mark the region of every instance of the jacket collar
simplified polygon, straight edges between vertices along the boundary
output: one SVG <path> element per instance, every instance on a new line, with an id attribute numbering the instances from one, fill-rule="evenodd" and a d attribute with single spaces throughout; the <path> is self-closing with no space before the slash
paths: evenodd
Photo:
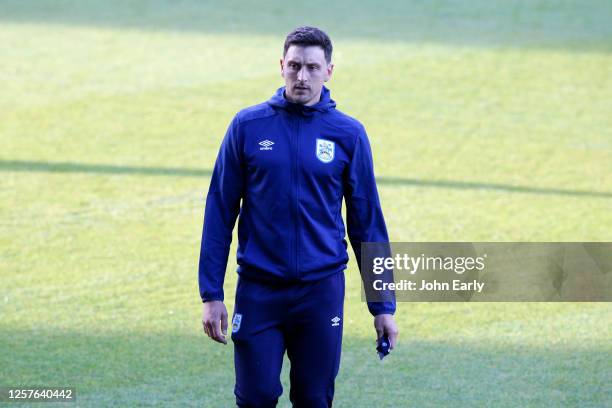
<path id="1" fill-rule="evenodd" d="M 323 85 L 320 100 L 316 104 L 309 106 L 288 101 L 285 96 L 285 86 L 282 87 L 278 88 L 275 93 L 267 102 L 270 106 L 286 110 L 288 113 L 300 114 L 304 116 L 312 116 L 316 112 L 325 112 L 335 108 L 337 103 L 331 98 L 329 89 Z"/>

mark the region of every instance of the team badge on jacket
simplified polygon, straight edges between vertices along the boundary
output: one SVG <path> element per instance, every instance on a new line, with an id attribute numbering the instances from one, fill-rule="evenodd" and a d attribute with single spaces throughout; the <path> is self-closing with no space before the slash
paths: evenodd
<path id="1" fill-rule="evenodd" d="M 328 163 L 334 160 L 334 156 L 335 144 L 331 141 L 323 139 L 316 139 L 316 155 L 318 159 L 324 163 Z"/>
<path id="2" fill-rule="evenodd" d="M 235 333 L 239 331 L 241 325 L 242 315 L 243 314 L 235 313 L 232 324 L 232 333 Z"/>

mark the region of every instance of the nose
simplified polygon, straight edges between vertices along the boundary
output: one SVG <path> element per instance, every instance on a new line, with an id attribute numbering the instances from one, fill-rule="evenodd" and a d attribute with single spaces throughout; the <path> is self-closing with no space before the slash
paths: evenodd
<path id="1" fill-rule="evenodd" d="M 307 76 L 307 71 L 305 66 L 304 66 L 298 71 L 297 75 L 297 79 L 300 81 L 305 81 L 308 79 Z"/>

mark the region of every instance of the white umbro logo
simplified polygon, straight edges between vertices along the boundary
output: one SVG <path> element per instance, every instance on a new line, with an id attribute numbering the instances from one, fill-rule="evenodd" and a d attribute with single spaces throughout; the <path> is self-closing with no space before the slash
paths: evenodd
<path id="1" fill-rule="evenodd" d="M 260 142 L 259 141 L 260 149 L 261 150 L 273 150 L 271 146 L 275 143 L 269 140 L 264 140 Z"/>
<path id="2" fill-rule="evenodd" d="M 337 316 L 335 316 L 335 317 L 331 319 L 332 325 L 332 327 L 337 326 L 339 326 L 339 323 L 341 320 L 342 319 Z"/>

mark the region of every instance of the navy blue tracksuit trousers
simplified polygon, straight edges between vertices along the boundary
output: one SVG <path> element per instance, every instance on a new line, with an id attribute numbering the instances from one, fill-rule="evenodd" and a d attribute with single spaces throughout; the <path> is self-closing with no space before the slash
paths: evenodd
<path id="1" fill-rule="evenodd" d="M 345 280 L 343 271 L 316 281 L 276 284 L 260 283 L 240 276 L 238 281 L 231 337 L 234 343 L 236 380 L 235 393 L 238 407 L 261 408 L 276 407 L 278 399 L 283 392 L 280 376 L 284 353 L 287 352 L 291 364 L 290 373 L 290 399 L 294 408 L 316 408 L 331 407 L 334 393 L 334 381 L 339 369 L 343 323 L 343 305 L 345 290 Z"/>

